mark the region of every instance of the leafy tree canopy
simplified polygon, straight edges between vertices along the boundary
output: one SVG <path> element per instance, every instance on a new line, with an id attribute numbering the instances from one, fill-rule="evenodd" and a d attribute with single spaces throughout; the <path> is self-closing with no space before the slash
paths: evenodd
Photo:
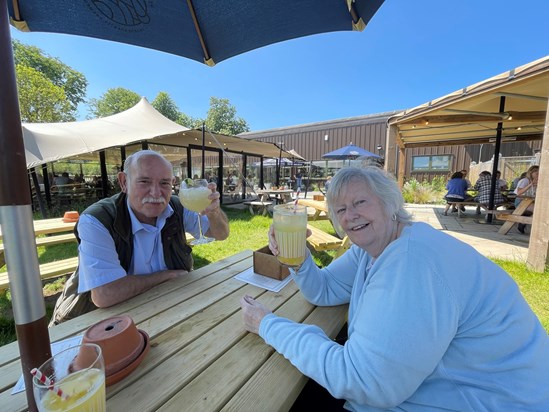
<path id="1" fill-rule="evenodd" d="M 62 89 L 69 103 L 69 109 L 73 119 L 75 118 L 78 104 L 84 102 L 86 96 L 87 80 L 83 74 L 73 69 L 56 58 L 50 56 L 45 53 L 39 48 L 35 46 L 26 45 L 14 39 L 12 42 L 14 54 L 14 59 L 16 66 L 24 66 L 32 68 L 41 73 L 54 85 Z"/>
<path id="2" fill-rule="evenodd" d="M 166 117 L 172 121 L 177 122 L 181 114 L 177 105 L 167 92 L 159 92 L 155 99 L 152 101 L 151 105 L 158 111 Z"/>
<path id="3" fill-rule="evenodd" d="M 54 84 L 42 73 L 34 68 L 21 65 L 15 65 L 16 77 L 19 99 L 21 118 L 22 122 L 30 122 L 34 123 L 45 122 L 58 122 L 71 121 L 75 120 L 70 102 L 67 98 L 63 88 Z"/>
<path id="4" fill-rule="evenodd" d="M 205 122 L 208 129 L 214 132 L 231 135 L 236 135 L 250 130 L 246 121 L 242 118 L 236 116 L 236 108 L 232 105 L 230 103 L 228 99 L 218 98 L 212 96 L 210 99 L 210 105 Z"/>
<path id="5" fill-rule="evenodd" d="M 120 87 L 118 88 L 112 88 L 108 90 L 98 99 L 90 99 L 89 105 L 91 114 L 95 117 L 104 117 L 116 114 L 131 108 L 139 102 L 141 98 L 139 94 L 130 90 Z"/>

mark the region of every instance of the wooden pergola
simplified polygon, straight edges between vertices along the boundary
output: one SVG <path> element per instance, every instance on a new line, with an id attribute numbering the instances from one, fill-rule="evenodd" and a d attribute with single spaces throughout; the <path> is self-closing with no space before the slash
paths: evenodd
<path id="1" fill-rule="evenodd" d="M 405 111 L 389 119 L 386 146 L 386 169 L 396 175 L 400 186 L 404 183 L 406 148 L 495 143 L 494 159 L 498 158 L 501 142 L 542 140 L 539 181 L 527 263 L 533 270 L 543 272 L 549 263 L 549 120 L 548 114 L 549 82 L 549 55 L 538 60 L 467 87 L 414 108 Z M 498 165 L 494 162 L 493 178 Z"/>

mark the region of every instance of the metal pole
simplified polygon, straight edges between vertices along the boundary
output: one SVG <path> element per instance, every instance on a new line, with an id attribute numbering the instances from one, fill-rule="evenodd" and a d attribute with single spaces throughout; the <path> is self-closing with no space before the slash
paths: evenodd
<path id="1" fill-rule="evenodd" d="M 496 173 L 498 169 L 498 163 L 501 144 L 502 135 L 503 127 L 503 123 L 504 122 L 500 121 L 497 126 L 496 142 L 495 143 L 494 157 L 491 180 L 491 186 L 490 190 L 488 210 L 489 212 L 494 210 L 494 204 L 495 192 L 497 181 Z M 501 96 L 500 103 L 499 112 L 503 114 L 505 107 L 505 96 Z M 486 218 L 486 223 L 492 223 L 493 219 L 493 213 L 487 213 Z"/>
<path id="2" fill-rule="evenodd" d="M 203 123 L 202 126 L 202 149 L 201 158 L 202 162 L 201 169 L 201 179 L 204 179 L 205 177 L 205 123 Z"/>
<path id="3" fill-rule="evenodd" d="M 0 216 L 5 248 L 6 263 L 8 268 L 13 310 L 23 376 L 25 383 L 28 407 L 32 412 L 37 410 L 34 399 L 30 370 L 40 365 L 51 356 L 50 340 L 48 333 L 45 307 L 39 270 L 32 216 L 30 192 L 23 189 L 28 186 L 25 154 L 16 84 L 15 70 L 9 28 L 6 0 L 0 0 L 0 66 L 2 70 L 0 77 L 0 150 Z"/>

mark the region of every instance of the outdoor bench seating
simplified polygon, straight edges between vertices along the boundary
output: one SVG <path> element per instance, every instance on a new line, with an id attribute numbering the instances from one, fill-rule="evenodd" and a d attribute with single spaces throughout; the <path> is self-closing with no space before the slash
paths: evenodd
<path id="1" fill-rule="evenodd" d="M 453 207 L 457 208 L 459 218 L 463 212 L 460 207 L 461 206 L 474 206 L 478 208 L 482 208 L 484 210 L 488 213 L 492 213 L 493 211 L 488 210 L 488 209 L 487 205 L 474 201 L 467 201 L 463 202 L 448 202 L 452 208 Z M 514 206 L 515 205 L 511 202 L 507 202 L 496 205 L 495 204 L 495 209 L 497 209 L 501 207 L 505 207 L 506 208 Z"/>
<path id="2" fill-rule="evenodd" d="M 242 203 L 247 206 L 249 211 L 253 216 L 255 214 L 254 209 L 258 209 L 256 211 L 264 216 L 268 213 L 267 207 L 273 204 L 273 202 L 271 201 L 262 201 L 256 200 L 258 201 L 247 201 Z"/>
<path id="3" fill-rule="evenodd" d="M 76 241 L 76 236 L 72 233 L 67 233 L 58 235 L 48 236 L 36 238 L 36 247 L 43 246 L 47 246 Z M 3 243 L 0 246 L 0 267 L 4 265 L 5 263 L 4 249 L 5 247 Z"/>
<path id="4" fill-rule="evenodd" d="M 307 242 L 317 251 L 336 250 L 340 248 L 343 244 L 343 240 L 338 238 L 319 229 L 311 225 L 307 225 L 307 228 L 311 230 L 312 234 L 307 238 Z"/>
<path id="5" fill-rule="evenodd" d="M 78 257 L 69 258 L 39 265 L 40 276 L 42 280 L 61 276 L 73 272 L 77 268 L 78 264 Z M 9 288 L 9 281 L 8 272 L 0 274 L 0 291 L 2 291 Z"/>

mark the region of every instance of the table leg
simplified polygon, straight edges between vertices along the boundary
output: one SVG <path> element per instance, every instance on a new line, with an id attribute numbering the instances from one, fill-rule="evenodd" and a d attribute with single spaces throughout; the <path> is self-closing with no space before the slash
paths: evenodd
<path id="1" fill-rule="evenodd" d="M 528 198 L 524 198 L 519 204 L 519 205 L 512 214 L 513 215 L 518 216 L 522 216 L 523 214 L 527 209 L 533 201 L 533 199 Z M 512 221 L 505 221 L 505 222 L 499 230 L 498 233 L 505 235 L 506 235 L 513 226 L 516 223 Z"/>

